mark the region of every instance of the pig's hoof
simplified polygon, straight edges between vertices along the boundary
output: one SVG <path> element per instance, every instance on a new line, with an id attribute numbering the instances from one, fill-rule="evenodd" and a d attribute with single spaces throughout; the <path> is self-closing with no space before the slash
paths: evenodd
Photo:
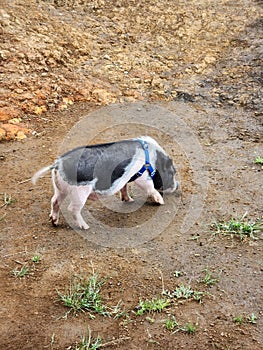
<path id="1" fill-rule="evenodd" d="M 58 221 L 56 220 L 51 219 L 51 224 L 52 222 L 53 227 L 58 227 Z"/>
<path id="2" fill-rule="evenodd" d="M 133 200 L 130 196 L 129 198 L 123 200 L 127 203 L 131 203 L 134 202 L 134 198 Z"/>
<path id="3" fill-rule="evenodd" d="M 58 227 L 58 221 L 53 219 L 51 219 L 51 222 L 54 227 Z"/>
<path id="4" fill-rule="evenodd" d="M 75 221 L 77 227 L 82 230 L 87 230 L 89 229 L 89 225 L 81 218 L 81 220 L 79 220 Z"/>
<path id="5" fill-rule="evenodd" d="M 49 218 L 53 226 L 56 227 L 58 226 L 58 219 L 57 218 L 53 218 L 50 214 L 50 217 Z"/>
<path id="6" fill-rule="evenodd" d="M 83 224 L 79 226 L 80 228 L 80 229 L 84 230 L 88 230 L 89 229 L 89 225 L 85 224 Z"/>
<path id="7" fill-rule="evenodd" d="M 154 202 L 158 203 L 160 205 L 164 205 L 164 201 L 161 195 L 159 194 L 155 196 L 154 194 L 153 198 Z"/>

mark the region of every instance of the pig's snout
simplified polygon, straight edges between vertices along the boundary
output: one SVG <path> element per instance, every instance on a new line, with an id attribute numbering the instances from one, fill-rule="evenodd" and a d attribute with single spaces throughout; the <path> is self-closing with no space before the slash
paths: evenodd
<path id="1" fill-rule="evenodd" d="M 175 181 L 173 187 L 168 189 L 162 192 L 167 193 L 173 193 L 177 190 L 179 189 L 179 182 L 177 181 Z"/>

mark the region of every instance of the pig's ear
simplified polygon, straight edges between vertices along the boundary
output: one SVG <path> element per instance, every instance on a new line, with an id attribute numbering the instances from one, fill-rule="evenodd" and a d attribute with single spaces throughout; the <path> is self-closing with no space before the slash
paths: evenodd
<path id="1" fill-rule="evenodd" d="M 162 190 L 163 188 L 163 183 L 162 178 L 159 171 L 158 170 L 157 168 L 156 171 L 154 178 L 153 177 L 154 188 L 158 190 Z"/>
<path id="2" fill-rule="evenodd" d="M 167 167 L 167 159 L 168 157 L 164 154 L 161 152 L 160 153 L 157 149 L 157 152 L 156 150 L 157 158 L 155 166 L 157 170 L 161 173 L 166 171 Z"/>

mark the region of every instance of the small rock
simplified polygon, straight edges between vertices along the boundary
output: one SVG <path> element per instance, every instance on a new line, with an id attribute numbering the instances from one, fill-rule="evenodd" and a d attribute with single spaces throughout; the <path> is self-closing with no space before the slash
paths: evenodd
<path id="1" fill-rule="evenodd" d="M 6 121 L 14 118 L 18 118 L 20 113 L 19 111 L 13 108 L 5 107 L 1 108 L 0 109 L 0 121 Z"/>
<path id="2" fill-rule="evenodd" d="M 0 128 L 0 141 L 5 139 L 6 135 L 6 131 L 4 129 Z"/>
<path id="3" fill-rule="evenodd" d="M 20 140 L 26 137 L 25 134 L 30 132 L 30 130 L 20 125 L 6 124 L 2 124 L 1 128 L 5 131 L 6 134 L 4 138 L 3 139 L 9 140 L 20 139 Z"/>
<path id="4" fill-rule="evenodd" d="M 45 105 L 41 105 L 43 106 L 36 106 L 34 109 L 34 113 L 38 115 L 40 115 L 45 112 L 47 111 L 47 109 Z"/>
<path id="5" fill-rule="evenodd" d="M 216 58 L 213 56 L 208 55 L 208 56 L 205 57 L 204 60 L 207 64 L 214 64 L 216 62 Z"/>
<path id="6" fill-rule="evenodd" d="M 112 103 L 116 102 L 116 97 L 114 95 L 107 91 L 103 89 L 97 88 L 92 91 L 92 96 L 96 98 L 95 99 L 103 103 L 104 104 Z"/>
<path id="7" fill-rule="evenodd" d="M 24 131 L 20 130 L 17 132 L 15 139 L 16 138 L 18 140 L 22 140 L 28 137 L 25 135 Z"/>
<path id="8" fill-rule="evenodd" d="M 18 124 L 23 120 L 20 118 L 13 118 L 9 120 L 8 123 L 13 124 Z"/>

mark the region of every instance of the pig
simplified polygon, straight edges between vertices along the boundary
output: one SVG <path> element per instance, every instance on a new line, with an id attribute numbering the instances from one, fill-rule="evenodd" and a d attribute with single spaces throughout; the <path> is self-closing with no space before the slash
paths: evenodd
<path id="1" fill-rule="evenodd" d="M 176 171 L 172 160 L 158 143 L 152 138 L 148 136 L 142 136 L 137 138 L 108 143 L 84 146 L 72 149 L 56 159 L 53 164 L 43 168 L 36 172 L 32 178 L 33 184 L 48 171 L 52 170 L 52 181 L 54 190 L 54 194 L 51 200 L 51 207 L 50 218 L 53 225 L 57 227 L 59 220 L 59 213 L 61 204 L 68 195 L 70 198 L 70 203 L 68 209 L 72 214 L 76 226 L 81 229 L 87 230 L 89 226 L 82 217 L 81 212 L 88 198 L 94 200 L 101 196 L 109 196 L 121 191 L 121 199 L 126 202 L 132 202 L 133 200 L 128 193 L 127 186 L 128 182 L 134 182 L 155 202 L 161 205 L 164 204 L 162 193 L 173 193 L 178 187 L 178 183 L 175 179 Z"/>

